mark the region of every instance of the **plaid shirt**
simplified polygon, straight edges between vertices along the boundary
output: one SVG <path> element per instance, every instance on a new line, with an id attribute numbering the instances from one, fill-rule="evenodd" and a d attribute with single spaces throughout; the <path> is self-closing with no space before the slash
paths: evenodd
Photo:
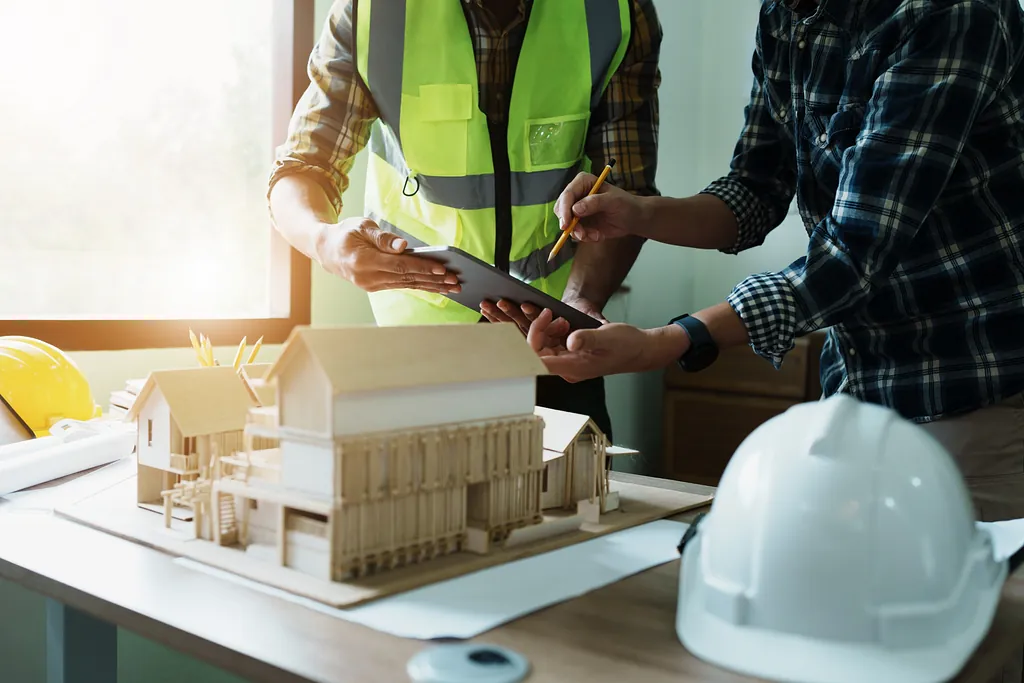
<path id="1" fill-rule="evenodd" d="M 765 0 L 761 9 L 753 67 L 755 78 L 745 122 L 729 174 L 704 190 L 724 200 L 738 217 L 739 233 L 731 254 L 758 245 L 785 217 L 794 195 L 810 238 L 806 255 L 780 272 L 751 275 L 734 289 L 727 300 L 746 324 L 754 350 L 779 365 L 797 337 L 818 329 L 830 328 L 821 364 L 824 395 L 845 391 L 865 401 L 887 405 L 914 421 L 924 422 L 990 405 L 1024 390 L 1024 69 L 1019 68 L 1024 40 L 1024 20 L 1017 0 L 825 0 L 798 16 L 777 0 Z"/>
<path id="2" fill-rule="evenodd" d="M 307 66 L 311 81 L 292 116 L 287 140 L 278 150 L 267 193 L 284 174 L 309 173 L 318 180 L 339 213 L 356 155 L 368 142 L 371 125 L 380 116 L 371 97 L 358 83 L 352 51 L 352 0 L 337 0 Z M 585 150 L 596 169 L 604 166 L 611 157 L 617 162 L 607 181 L 641 196 L 656 194 L 655 178 L 657 158 L 658 111 L 657 90 L 661 80 L 658 65 L 662 32 L 652 0 L 633 0 L 631 40 L 620 66 L 612 78 L 591 119 Z M 510 55 L 519 48 L 524 37 L 529 0 L 521 0 L 512 23 L 503 26 L 487 7 L 486 0 L 463 0 L 474 48 L 480 87 L 481 110 L 491 118 L 504 116 L 502 102 L 510 96 L 514 74 Z"/>

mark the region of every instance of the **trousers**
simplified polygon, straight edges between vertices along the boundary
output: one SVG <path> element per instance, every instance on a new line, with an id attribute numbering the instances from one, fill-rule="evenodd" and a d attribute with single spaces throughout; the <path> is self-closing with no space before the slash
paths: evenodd
<path id="1" fill-rule="evenodd" d="M 939 420 L 921 425 L 949 451 L 964 477 L 979 521 L 988 522 L 1024 518 L 1024 393 L 1010 398 L 998 404 L 962 415 Z M 1024 679 L 1024 648 L 1007 661 L 1002 670 L 990 683 L 1022 683 Z"/>

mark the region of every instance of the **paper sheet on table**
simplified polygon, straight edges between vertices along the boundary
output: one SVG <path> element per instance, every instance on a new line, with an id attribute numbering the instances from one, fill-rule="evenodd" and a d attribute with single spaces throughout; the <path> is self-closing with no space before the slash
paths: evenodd
<path id="1" fill-rule="evenodd" d="M 688 525 L 670 520 L 659 520 L 546 553 L 497 566 L 348 609 L 338 609 L 184 558 L 175 562 L 308 607 L 317 611 L 400 637 L 422 639 L 449 638 L 471 638 L 527 614 L 576 597 L 677 558 L 677 546 Z"/>
<path id="2" fill-rule="evenodd" d="M 997 560 L 1001 561 L 1007 559 L 1024 546 L 1024 518 L 1004 521 L 987 523 L 983 522 L 976 523 L 979 528 L 987 528 L 992 538 L 994 554 Z"/>
<path id="3" fill-rule="evenodd" d="M 66 481 L 53 482 L 33 488 L 12 493 L 0 497 L 0 511 L 18 510 L 23 511 L 28 510 L 51 512 L 58 507 L 73 504 L 136 475 L 137 465 L 133 455 L 100 467 L 93 471 Z"/>

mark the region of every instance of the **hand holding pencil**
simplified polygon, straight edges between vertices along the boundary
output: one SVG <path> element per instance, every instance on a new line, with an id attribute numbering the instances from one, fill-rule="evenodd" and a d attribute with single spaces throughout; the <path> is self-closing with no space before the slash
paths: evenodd
<path id="1" fill-rule="evenodd" d="M 638 197 L 605 182 L 616 161 L 612 159 L 599 177 L 586 173 L 581 173 L 567 186 L 556 202 L 555 211 L 563 230 L 562 236 L 551 254 L 550 261 L 570 234 L 579 242 L 593 242 L 640 233 L 643 209 Z"/>

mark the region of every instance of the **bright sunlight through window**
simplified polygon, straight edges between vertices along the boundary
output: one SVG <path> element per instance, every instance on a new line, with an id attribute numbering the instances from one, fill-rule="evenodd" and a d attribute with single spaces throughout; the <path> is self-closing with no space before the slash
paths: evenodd
<path id="1" fill-rule="evenodd" d="M 271 0 L 177 0 L 163 4 L 133 0 L 0 0 L 0 307 L 0 319 L 116 319 L 255 318 L 270 315 L 270 230 L 265 197 L 272 152 L 271 107 Z"/>

